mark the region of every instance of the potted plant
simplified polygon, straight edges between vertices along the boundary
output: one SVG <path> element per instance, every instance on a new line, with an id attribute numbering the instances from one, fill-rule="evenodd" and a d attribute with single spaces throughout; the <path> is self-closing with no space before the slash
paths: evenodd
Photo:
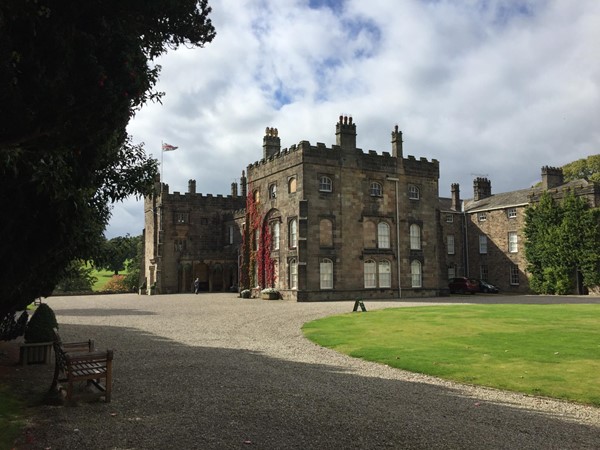
<path id="1" fill-rule="evenodd" d="M 280 294 L 278 290 L 274 288 L 266 288 L 261 291 L 261 298 L 267 300 L 275 300 L 280 298 Z"/>
<path id="2" fill-rule="evenodd" d="M 50 360 L 52 346 L 55 339 L 55 330 L 58 329 L 58 324 L 53 310 L 46 304 L 42 303 L 37 308 L 27 325 L 25 330 L 24 337 L 25 343 L 20 345 L 20 364 L 48 364 Z"/>
<path id="3" fill-rule="evenodd" d="M 251 298 L 251 291 L 249 289 L 245 289 L 240 292 L 240 297 L 243 298 Z"/>

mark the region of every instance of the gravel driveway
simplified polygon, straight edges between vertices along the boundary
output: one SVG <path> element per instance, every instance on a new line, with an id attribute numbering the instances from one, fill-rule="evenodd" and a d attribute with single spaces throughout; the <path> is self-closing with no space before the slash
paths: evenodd
<path id="1" fill-rule="evenodd" d="M 166 296 L 127 295 L 48 298 L 47 303 L 56 311 L 63 341 L 93 338 L 100 349 L 115 348 L 113 403 L 79 403 L 76 407 L 48 406 L 36 408 L 27 448 L 74 449 L 330 449 L 377 448 L 416 449 L 600 449 L 600 409 L 499 391 L 455 384 L 351 358 L 317 346 L 303 338 L 300 325 L 315 318 L 352 311 L 353 302 L 301 303 L 237 298 L 234 294 L 182 294 Z M 27 366 L 18 372 L 30 389 L 42 391 L 50 384 L 53 366 Z M 542 297 L 482 297 L 477 300 L 500 302 L 544 302 Z M 415 305 L 419 303 L 364 301 L 367 309 Z M 436 304 L 437 298 L 419 304 Z"/>

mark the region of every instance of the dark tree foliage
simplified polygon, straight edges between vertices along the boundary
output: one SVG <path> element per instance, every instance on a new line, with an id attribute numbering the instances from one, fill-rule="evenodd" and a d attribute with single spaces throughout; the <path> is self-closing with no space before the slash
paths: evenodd
<path id="1" fill-rule="evenodd" d="M 91 292 L 94 284 L 98 280 L 93 274 L 93 269 L 84 260 L 75 260 L 70 262 L 68 266 L 63 270 L 63 275 L 57 284 L 54 292 Z"/>
<path id="2" fill-rule="evenodd" d="M 116 275 L 125 268 L 127 261 L 136 257 L 137 253 L 138 242 L 141 241 L 141 236 L 132 237 L 129 235 L 124 236 L 119 236 L 105 241 L 100 252 L 100 255 L 94 261 L 94 265 L 98 268 L 102 268 L 113 271 L 115 275 Z"/>
<path id="3" fill-rule="evenodd" d="M 600 182 L 600 154 L 595 155 L 591 155 L 586 158 L 577 160 L 567 164 L 562 167 L 565 181 L 569 181 L 579 179 L 584 179 L 591 181 Z"/>
<path id="4" fill-rule="evenodd" d="M 600 211 L 590 208 L 586 198 L 575 196 L 572 192 L 567 194 L 562 202 L 556 202 L 547 191 L 541 197 L 539 202 L 529 207 L 526 212 L 526 221 L 524 231 L 526 239 L 525 252 L 528 263 L 528 270 L 531 275 L 530 286 L 535 292 L 543 294 L 565 294 L 573 292 L 575 279 L 578 272 L 582 274 L 584 286 L 590 287 L 600 284 L 600 249 L 597 245 L 600 241 Z"/>
<path id="5" fill-rule="evenodd" d="M 157 81 L 160 67 L 151 64 L 154 59 L 169 49 L 183 44 L 200 47 L 213 39 L 216 34 L 209 18 L 210 8 L 206 1 L 178 0 L 92 0 L 81 2 L 58 2 L 50 0 L 5 0 L 0 3 L 0 208 L 0 232 L 4 239 L 0 251 L 0 316 L 23 308 L 37 297 L 49 295 L 70 261 L 77 259 L 93 260 L 103 238 L 102 234 L 110 216 L 110 204 L 130 196 L 148 193 L 157 170 L 157 161 L 146 156 L 141 145 L 132 144 L 125 132 L 130 119 L 144 103 L 161 98 L 153 89 Z"/>

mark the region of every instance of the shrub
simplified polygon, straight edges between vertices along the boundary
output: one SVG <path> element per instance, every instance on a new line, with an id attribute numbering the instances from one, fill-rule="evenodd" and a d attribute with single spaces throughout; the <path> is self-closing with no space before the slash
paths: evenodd
<path id="1" fill-rule="evenodd" d="M 58 323 L 53 310 L 47 304 L 43 303 L 38 306 L 38 307 L 29 321 L 26 328 L 24 336 L 26 342 L 46 342 L 53 341 L 55 338 L 54 330 L 58 328 Z"/>
<path id="2" fill-rule="evenodd" d="M 111 279 L 107 282 L 104 288 L 105 291 L 115 292 L 122 293 L 130 292 L 132 291 L 125 278 L 125 276 L 121 275 L 113 275 Z"/>
<path id="3" fill-rule="evenodd" d="M 250 298 L 251 296 L 251 291 L 249 289 L 245 289 L 240 292 L 240 297 L 243 298 Z"/>

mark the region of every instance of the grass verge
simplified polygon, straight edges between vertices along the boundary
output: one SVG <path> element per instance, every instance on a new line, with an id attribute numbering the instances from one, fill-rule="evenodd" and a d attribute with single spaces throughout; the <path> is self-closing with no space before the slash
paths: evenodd
<path id="1" fill-rule="evenodd" d="M 303 331 L 310 340 L 354 357 L 382 363 L 397 368 L 470 384 L 480 385 L 600 406 L 600 308 L 596 305 L 490 305 L 458 306 L 439 307 L 395 308 L 358 314 L 354 313 L 317 320 L 304 325 Z"/>

